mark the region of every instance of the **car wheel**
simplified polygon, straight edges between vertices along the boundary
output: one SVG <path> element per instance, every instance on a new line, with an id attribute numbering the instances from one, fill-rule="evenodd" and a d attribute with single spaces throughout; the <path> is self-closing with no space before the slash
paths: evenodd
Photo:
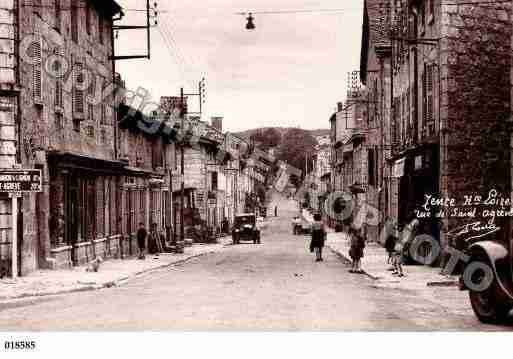
<path id="1" fill-rule="evenodd" d="M 482 291 L 476 291 L 469 288 L 469 299 L 475 315 L 482 323 L 489 324 L 498 324 L 504 322 L 512 308 L 511 304 L 502 302 L 498 297 L 498 293 L 502 290 L 497 282 L 495 276 L 490 286 L 486 289 Z M 484 277 L 484 272 L 479 271 L 473 275 L 472 280 L 475 283 L 479 283 Z M 488 258 L 474 257 L 469 264 L 476 261 L 489 264 Z"/>

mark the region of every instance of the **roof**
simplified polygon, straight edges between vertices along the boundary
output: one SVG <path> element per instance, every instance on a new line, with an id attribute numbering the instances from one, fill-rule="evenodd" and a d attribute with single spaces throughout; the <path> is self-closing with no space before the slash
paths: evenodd
<path id="1" fill-rule="evenodd" d="M 106 10 L 107 10 L 108 14 L 113 17 L 114 16 L 119 14 L 122 15 L 124 14 L 122 10 L 122 8 L 116 1 L 112 0 L 89 0 L 93 5 L 99 9 Z"/>
<path id="2" fill-rule="evenodd" d="M 364 0 L 362 36 L 361 45 L 360 72 L 361 82 L 366 84 L 367 67 L 367 63 L 369 51 L 372 46 L 377 46 L 381 47 L 386 46 L 390 46 L 390 39 L 387 32 L 387 25 L 389 21 L 389 4 L 380 0 Z"/>

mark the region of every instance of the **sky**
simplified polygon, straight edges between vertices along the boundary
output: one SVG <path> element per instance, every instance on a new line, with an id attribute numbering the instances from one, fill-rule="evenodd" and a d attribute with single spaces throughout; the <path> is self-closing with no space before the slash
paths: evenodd
<path id="1" fill-rule="evenodd" d="M 320 0 L 316 1 L 290 0 L 181 0 L 157 1 L 159 10 L 158 25 L 151 30 L 151 59 L 123 60 L 117 61 L 116 66 L 130 89 L 141 87 L 149 91 L 153 100 L 158 103 L 160 96 L 178 96 L 182 86 L 187 94 L 198 92 L 198 83 L 204 76 L 206 80 L 206 94 L 203 119 L 207 120 L 212 116 L 224 116 L 224 131 L 237 131 L 260 127 L 277 126 L 309 129 L 328 128 L 330 115 L 335 111 L 337 102 L 345 100 L 347 72 L 359 69 L 363 0 Z M 146 54 L 146 33 L 140 30 L 120 30 L 116 46 L 116 55 Z M 129 11 L 119 25 L 144 25 L 144 13 L 128 9 L 145 9 L 146 0 L 118 0 L 119 4 Z M 256 30 L 245 30 L 245 16 L 234 13 L 253 11 L 316 10 L 340 9 L 344 11 L 283 14 L 254 14 Z M 197 97 L 191 98 L 190 111 L 198 111 Z"/>

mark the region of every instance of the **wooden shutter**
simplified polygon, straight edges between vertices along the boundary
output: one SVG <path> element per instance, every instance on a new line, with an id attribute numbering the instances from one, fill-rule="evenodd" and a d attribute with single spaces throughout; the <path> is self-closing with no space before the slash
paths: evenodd
<path id="1" fill-rule="evenodd" d="M 54 0 L 54 6 L 55 14 L 54 12 L 55 20 L 55 28 L 59 33 L 61 29 L 61 0 Z"/>
<path id="2" fill-rule="evenodd" d="M 104 45 L 104 18 L 102 13 L 100 11 L 98 14 L 98 32 L 99 40 L 100 44 Z"/>
<path id="3" fill-rule="evenodd" d="M 434 80 L 433 73 L 433 69 L 434 65 L 430 64 L 429 65 L 425 64 L 425 74 L 424 78 L 425 84 L 424 83 L 425 91 L 425 119 L 426 127 L 429 136 L 434 135 L 434 114 L 433 91 L 434 86 L 433 82 Z"/>
<path id="4" fill-rule="evenodd" d="M 89 102 L 88 107 L 88 119 L 89 121 L 94 122 L 94 108 L 93 104 L 90 104 Z"/>
<path id="5" fill-rule="evenodd" d="M 78 43 L 78 7 L 75 1 L 71 1 L 70 15 L 71 19 L 71 34 L 72 40 L 76 43 Z"/>
<path id="6" fill-rule="evenodd" d="M 86 31 L 88 35 L 91 33 L 91 9 L 90 5 L 88 1 L 86 1 L 85 10 L 85 11 Z"/>
<path id="7" fill-rule="evenodd" d="M 35 102 L 42 103 L 42 41 L 40 33 L 34 33 L 34 40 L 31 46 L 32 53 L 31 53 L 33 61 L 32 70 L 33 79 L 32 81 L 33 97 Z"/>
<path id="8" fill-rule="evenodd" d="M 427 68 L 426 82 L 427 98 L 427 119 L 429 122 L 433 121 L 433 65 L 428 65 Z"/>
<path id="9" fill-rule="evenodd" d="M 61 80 L 57 78 L 56 80 L 55 89 L 55 106 L 62 108 L 63 106 L 63 91 L 62 84 Z"/>
<path id="10" fill-rule="evenodd" d="M 74 70 L 73 103 L 73 107 L 74 117 L 79 117 L 83 118 L 84 110 L 84 93 L 83 89 L 85 80 L 83 71 L 84 67 L 83 62 L 77 61 L 74 65 Z"/>
<path id="11" fill-rule="evenodd" d="M 105 218 L 104 207 L 104 181 L 102 177 L 98 177 L 96 181 L 96 212 L 95 216 L 96 220 L 96 237 L 99 238 L 103 237 L 104 233 L 104 222 Z"/>

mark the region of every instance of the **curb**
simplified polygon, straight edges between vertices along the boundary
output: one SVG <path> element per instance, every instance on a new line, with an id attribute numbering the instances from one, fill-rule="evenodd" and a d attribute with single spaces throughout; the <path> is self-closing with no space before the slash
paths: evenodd
<path id="1" fill-rule="evenodd" d="M 97 290 L 116 287 L 129 281 L 130 280 L 152 272 L 176 265 L 181 265 L 192 259 L 214 253 L 216 251 L 211 251 L 203 253 L 197 254 L 186 258 L 147 269 L 113 280 L 101 283 L 91 282 L 82 283 L 78 282 L 81 287 L 59 290 L 43 292 L 27 292 L 12 296 L 0 296 L 0 301 L 4 301 L 20 299 L 33 298 L 56 295 Z"/>
<path id="2" fill-rule="evenodd" d="M 347 255 L 343 254 L 339 251 L 333 248 L 331 245 L 327 244 L 326 246 L 340 259 L 347 264 L 351 264 L 353 262 L 352 261 Z M 374 280 L 376 280 L 380 279 L 380 277 L 376 275 L 372 274 L 365 270 L 363 270 L 363 274 Z"/>
<path id="3" fill-rule="evenodd" d="M 458 280 L 454 279 L 456 280 L 437 281 L 428 282 L 427 285 L 429 287 L 457 287 L 459 284 Z"/>

